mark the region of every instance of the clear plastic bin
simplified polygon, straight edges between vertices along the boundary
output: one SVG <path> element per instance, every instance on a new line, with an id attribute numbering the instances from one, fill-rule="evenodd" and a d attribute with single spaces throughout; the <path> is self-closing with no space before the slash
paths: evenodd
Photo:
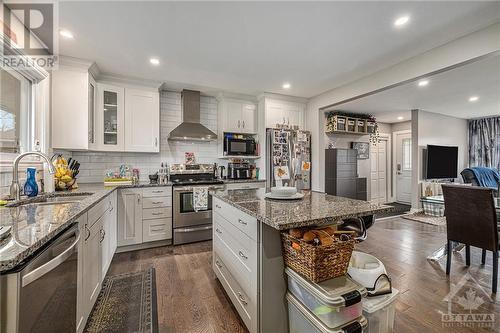
<path id="1" fill-rule="evenodd" d="M 393 288 L 391 294 L 374 297 L 368 297 L 363 300 L 363 315 L 368 319 L 368 328 L 367 333 L 389 333 L 393 332 L 395 313 L 395 301 L 397 298 L 399 291 Z"/>
<path id="2" fill-rule="evenodd" d="M 308 311 L 302 303 L 289 293 L 287 293 L 289 320 L 289 333 L 343 333 L 347 332 L 354 333 L 360 333 L 365 332 L 367 325 L 367 320 L 362 316 L 337 328 L 330 328 L 324 325 L 318 318 Z"/>
<path id="3" fill-rule="evenodd" d="M 288 291 L 296 298 L 327 327 L 332 328 L 338 328 L 362 316 L 362 298 L 366 296 L 366 289 L 345 275 L 318 283 L 311 282 L 306 280 L 300 275 L 293 270 L 287 267 L 285 271 L 288 277 Z"/>

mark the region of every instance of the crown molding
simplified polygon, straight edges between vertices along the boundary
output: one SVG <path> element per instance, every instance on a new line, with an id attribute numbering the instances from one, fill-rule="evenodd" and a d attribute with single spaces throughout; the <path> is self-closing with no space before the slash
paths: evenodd
<path id="1" fill-rule="evenodd" d="M 265 92 L 257 96 L 258 101 L 260 101 L 266 98 L 274 99 L 279 100 L 291 102 L 301 103 L 305 104 L 309 101 L 308 100 L 307 98 L 299 97 L 287 95 L 274 93 Z"/>

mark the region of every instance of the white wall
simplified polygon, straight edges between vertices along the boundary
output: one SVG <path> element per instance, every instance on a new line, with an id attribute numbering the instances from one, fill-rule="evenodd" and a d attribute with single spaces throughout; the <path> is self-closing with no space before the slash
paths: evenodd
<path id="1" fill-rule="evenodd" d="M 160 153 L 132 153 L 110 152 L 89 152 L 75 151 L 70 153 L 74 159 L 78 160 L 81 164 L 78 180 L 81 183 L 96 182 L 102 182 L 105 174 L 106 170 L 116 168 L 123 164 L 128 164 L 135 168 L 139 168 L 140 172 L 140 179 L 143 181 L 148 181 L 148 175 L 157 172 L 162 162 L 170 163 L 184 163 L 184 152 L 194 152 L 198 163 L 219 163 L 223 161 L 217 159 L 217 142 L 188 142 L 168 141 L 167 138 L 170 131 L 180 124 L 182 120 L 181 107 L 181 93 L 168 91 L 160 91 Z M 217 101 L 215 97 L 201 96 L 201 123 L 213 131 L 217 133 Z"/>
<path id="2" fill-rule="evenodd" d="M 377 91 L 406 81 L 415 80 L 421 77 L 427 76 L 437 71 L 445 69 L 493 52 L 500 51 L 500 22 L 487 28 L 433 49 L 420 55 L 364 78 L 324 93 L 309 100 L 307 107 L 307 129 L 313 133 L 312 142 L 312 190 L 324 191 L 324 142 L 322 113 L 319 109 L 326 106 Z"/>
<path id="3" fill-rule="evenodd" d="M 468 166 L 468 125 L 467 120 L 421 110 L 413 110 L 412 117 L 417 123 L 417 144 L 414 143 L 412 148 L 418 152 L 412 162 L 413 175 L 412 198 L 412 208 L 419 208 L 420 192 L 420 184 L 423 180 L 423 150 L 428 145 L 458 146 L 458 173 Z"/>

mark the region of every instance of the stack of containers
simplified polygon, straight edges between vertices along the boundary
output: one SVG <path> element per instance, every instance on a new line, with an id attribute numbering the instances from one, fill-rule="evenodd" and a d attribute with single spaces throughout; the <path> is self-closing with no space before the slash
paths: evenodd
<path id="1" fill-rule="evenodd" d="M 365 288 L 351 279 L 347 276 L 342 276 L 317 283 L 312 282 L 305 279 L 299 274 L 288 267 L 285 270 L 287 275 L 289 291 L 287 295 L 289 314 L 289 327 L 291 333 L 320 333 L 343 332 L 357 333 L 364 332 L 367 326 L 367 321 L 363 314 L 363 309 L 362 298 L 366 296 L 367 292 Z"/>

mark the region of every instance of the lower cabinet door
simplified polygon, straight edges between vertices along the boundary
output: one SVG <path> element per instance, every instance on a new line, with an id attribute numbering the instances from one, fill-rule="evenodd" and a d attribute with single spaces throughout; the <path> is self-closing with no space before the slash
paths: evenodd
<path id="1" fill-rule="evenodd" d="M 161 218 L 159 219 L 155 219 L 143 220 L 143 242 L 147 242 L 163 240 L 170 239 L 172 238 L 172 218 Z"/>
<path id="2" fill-rule="evenodd" d="M 86 316 L 90 313 L 100 291 L 102 270 L 102 249 L 103 231 L 102 226 L 103 220 L 102 217 L 89 228 L 84 227 L 83 260 L 82 268 L 83 272 L 83 300 Z"/>
<path id="3" fill-rule="evenodd" d="M 142 191 L 134 189 L 120 189 L 118 195 L 118 246 L 124 246 L 128 245 L 141 244 L 143 240 L 142 234 L 143 230 L 142 221 Z"/>

